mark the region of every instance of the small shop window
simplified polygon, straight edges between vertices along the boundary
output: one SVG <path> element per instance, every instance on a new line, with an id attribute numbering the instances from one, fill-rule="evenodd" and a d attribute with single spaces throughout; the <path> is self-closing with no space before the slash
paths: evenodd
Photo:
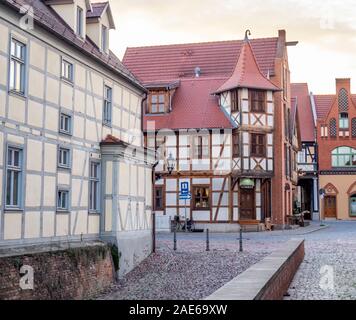
<path id="1" fill-rule="evenodd" d="M 210 187 L 208 186 L 194 186 L 193 189 L 194 199 L 193 197 L 194 203 L 194 210 L 206 210 L 210 209 Z"/>

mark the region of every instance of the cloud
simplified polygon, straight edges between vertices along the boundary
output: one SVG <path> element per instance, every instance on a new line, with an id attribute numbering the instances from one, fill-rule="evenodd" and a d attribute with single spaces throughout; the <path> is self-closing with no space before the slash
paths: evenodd
<path id="1" fill-rule="evenodd" d="M 334 90 L 334 82 L 327 84 L 338 75 L 356 78 L 355 62 L 352 56 L 356 49 L 356 22 L 353 18 L 356 14 L 356 7 L 353 0 L 338 1 L 334 0 L 287 0 L 283 1 L 277 0 L 164 0 L 110 0 L 116 22 L 117 30 L 111 34 L 113 50 L 122 58 L 127 46 L 136 46 L 236 39 L 243 39 L 245 29 L 250 29 L 253 37 L 268 37 L 277 36 L 277 29 L 286 29 L 288 40 L 297 40 L 301 43 L 296 48 L 290 48 L 290 67 L 295 81 L 311 81 L 315 92 L 321 91 Z"/>

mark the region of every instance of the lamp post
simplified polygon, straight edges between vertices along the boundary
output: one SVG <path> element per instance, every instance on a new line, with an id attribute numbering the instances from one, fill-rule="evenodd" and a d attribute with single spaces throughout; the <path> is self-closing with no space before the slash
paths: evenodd
<path id="1" fill-rule="evenodd" d="M 170 153 L 168 158 L 167 159 L 167 168 L 169 175 L 171 175 L 175 167 L 175 159 L 173 157 L 172 153 Z"/>

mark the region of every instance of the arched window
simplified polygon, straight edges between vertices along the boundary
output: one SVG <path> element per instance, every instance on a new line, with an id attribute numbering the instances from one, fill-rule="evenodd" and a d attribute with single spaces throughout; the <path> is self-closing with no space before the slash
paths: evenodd
<path id="1" fill-rule="evenodd" d="M 353 194 L 350 198 L 350 216 L 355 217 L 356 217 L 356 194 Z"/>
<path id="2" fill-rule="evenodd" d="M 343 89 L 340 89 L 338 98 L 339 112 L 341 113 L 346 112 L 347 114 L 348 110 L 348 94 L 346 90 L 347 89 L 341 88 Z"/>
<path id="3" fill-rule="evenodd" d="M 333 117 L 330 121 L 329 125 L 330 129 L 330 136 L 332 137 L 336 137 L 337 135 L 336 119 L 334 118 Z"/>
<path id="4" fill-rule="evenodd" d="M 356 167 L 356 149 L 354 149 L 350 147 L 338 147 L 332 151 L 332 166 L 335 167 Z"/>
<path id="5" fill-rule="evenodd" d="M 353 118 L 352 121 L 352 137 L 355 138 L 356 138 L 356 118 Z"/>

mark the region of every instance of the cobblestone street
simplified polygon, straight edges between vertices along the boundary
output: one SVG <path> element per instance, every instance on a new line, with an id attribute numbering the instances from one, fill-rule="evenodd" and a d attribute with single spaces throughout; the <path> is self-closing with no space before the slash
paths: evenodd
<path id="1" fill-rule="evenodd" d="M 205 252 L 205 234 L 188 234 L 180 233 L 177 237 L 177 252 L 173 252 L 173 234 L 159 234 L 157 239 L 158 245 L 157 253 L 153 255 L 137 268 L 129 274 L 106 294 L 98 299 L 118 300 L 125 299 L 200 299 L 204 298 L 273 251 L 277 249 L 290 238 L 305 238 L 306 256 L 289 290 L 289 295 L 286 299 L 300 300 L 323 299 L 356 299 L 356 234 L 356 222 L 326 222 L 327 227 L 322 227 L 318 224 L 313 224 L 309 227 L 292 230 L 258 233 L 244 233 L 243 238 L 244 253 L 238 253 L 239 247 L 238 234 L 210 234 L 210 252 Z"/>

